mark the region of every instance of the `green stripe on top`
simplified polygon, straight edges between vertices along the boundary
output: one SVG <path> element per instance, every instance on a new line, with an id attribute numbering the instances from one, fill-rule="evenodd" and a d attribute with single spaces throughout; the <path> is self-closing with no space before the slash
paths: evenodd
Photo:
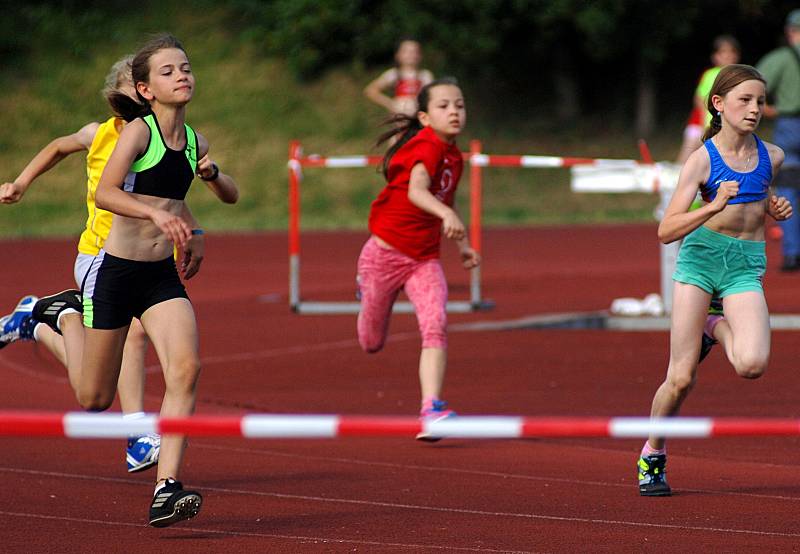
<path id="1" fill-rule="evenodd" d="M 186 135 L 186 144 L 185 153 L 186 157 L 189 162 L 193 175 L 197 170 L 197 144 L 196 135 L 193 129 L 188 125 L 184 123 Z"/>
<path id="2" fill-rule="evenodd" d="M 150 139 L 147 150 L 142 157 L 134 161 L 129 171 L 136 173 L 144 171 L 153 167 L 159 163 L 163 157 L 166 151 L 166 146 L 164 143 L 157 123 L 154 114 L 150 113 L 142 118 L 148 126 L 150 130 Z M 197 143 L 196 134 L 192 128 L 188 125 L 184 123 L 186 136 L 186 146 L 184 151 L 193 173 L 196 173 L 197 161 Z"/>
<path id="3" fill-rule="evenodd" d="M 154 115 L 152 113 L 142 117 L 143 121 L 147 124 L 150 130 L 150 139 L 147 150 L 143 156 L 135 161 L 131 166 L 130 171 L 137 173 L 148 169 L 156 165 L 162 158 L 167 149 L 161 137 Z"/>

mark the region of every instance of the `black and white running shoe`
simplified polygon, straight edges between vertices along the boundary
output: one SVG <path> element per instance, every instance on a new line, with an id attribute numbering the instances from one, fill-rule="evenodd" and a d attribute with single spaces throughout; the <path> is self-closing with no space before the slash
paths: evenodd
<path id="1" fill-rule="evenodd" d="M 83 309 L 81 291 L 74 289 L 69 289 L 58 293 L 40 298 L 33 307 L 32 317 L 36 320 L 46 324 L 59 334 L 61 334 L 58 324 L 59 315 L 66 310 L 70 309 L 78 313 L 82 313 Z"/>
<path id="2" fill-rule="evenodd" d="M 166 527 L 178 522 L 195 517 L 199 513 L 202 503 L 202 496 L 199 492 L 183 490 L 182 483 L 171 478 L 166 480 L 166 484 L 154 495 L 149 512 L 149 525 L 156 527 Z"/>

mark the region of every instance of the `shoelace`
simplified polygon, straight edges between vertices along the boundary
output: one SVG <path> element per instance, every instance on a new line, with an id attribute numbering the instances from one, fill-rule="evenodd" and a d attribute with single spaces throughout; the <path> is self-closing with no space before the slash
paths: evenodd
<path id="1" fill-rule="evenodd" d="M 147 444 L 153 447 L 160 446 L 160 436 L 153 434 L 149 434 L 138 438 L 134 441 L 137 443 L 142 443 Z"/>

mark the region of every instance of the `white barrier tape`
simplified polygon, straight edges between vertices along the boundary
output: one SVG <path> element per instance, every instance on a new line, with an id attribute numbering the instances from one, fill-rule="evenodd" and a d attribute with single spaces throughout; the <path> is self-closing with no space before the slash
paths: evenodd
<path id="1" fill-rule="evenodd" d="M 609 424 L 609 436 L 619 438 L 640 438 L 652 435 L 664 437 L 702 438 L 711 436 L 713 420 L 708 418 L 612 418 Z"/>
<path id="2" fill-rule="evenodd" d="M 242 435 L 247 438 L 332 438 L 337 436 L 339 416 L 297 415 L 252 415 L 243 417 L 241 423 Z"/>
<path id="3" fill-rule="evenodd" d="M 470 156 L 470 164 L 477 167 L 487 167 L 489 164 L 489 156 L 482 154 L 474 154 Z"/>
<path id="4" fill-rule="evenodd" d="M 364 156 L 357 156 L 355 157 L 326 157 L 324 163 L 325 167 L 332 168 L 355 168 L 368 166 L 368 158 Z"/>
<path id="5" fill-rule="evenodd" d="M 434 437 L 465 438 L 518 438 L 522 436 L 523 428 L 523 418 L 519 417 L 489 416 L 469 416 L 466 420 L 459 417 L 453 417 L 435 421 L 423 421 L 422 427 L 424 432 Z"/>
<path id="6" fill-rule="evenodd" d="M 554 168 L 563 167 L 564 163 L 564 157 L 534 156 L 520 156 L 520 167 L 527 167 Z"/>
<path id="7" fill-rule="evenodd" d="M 151 415 L 136 419 L 124 419 L 122 414 L 98 414 L 71 412 L 64 415 L 63 422 L 65 436 L 72 438 L 105 438 L 135 436 L 139 436 L 157 432 L 157 416 Z"/>

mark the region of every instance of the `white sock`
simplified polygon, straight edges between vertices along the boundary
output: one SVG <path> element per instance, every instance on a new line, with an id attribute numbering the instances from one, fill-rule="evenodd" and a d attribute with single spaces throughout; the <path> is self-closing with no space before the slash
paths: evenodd
<path id="1" fill-rule="evenodd" d="M 37 323 L 34 328 L 32 336 L 33 336 L 34 341 L 40 341 L 39 332 L 40 327 L 45 324 L 38 322 Z"/>
<path id="2" fill-rule="evenodd" d="M 64 315 L 74 313 L 74 314 L 78 314 L 80 313 L 76 310 L 72 308 L 66 308 L 60 312 L 57 318 L 57 326 L 60 331 L 61 329 L 61 322 L 62 318 Z"/>
<path id="3" fill-rule="evenodd" d="M 161 481 L 155 485 L 154 496 L 163 488 L 166 486 L 166 480 L 165 481 Z"/>

